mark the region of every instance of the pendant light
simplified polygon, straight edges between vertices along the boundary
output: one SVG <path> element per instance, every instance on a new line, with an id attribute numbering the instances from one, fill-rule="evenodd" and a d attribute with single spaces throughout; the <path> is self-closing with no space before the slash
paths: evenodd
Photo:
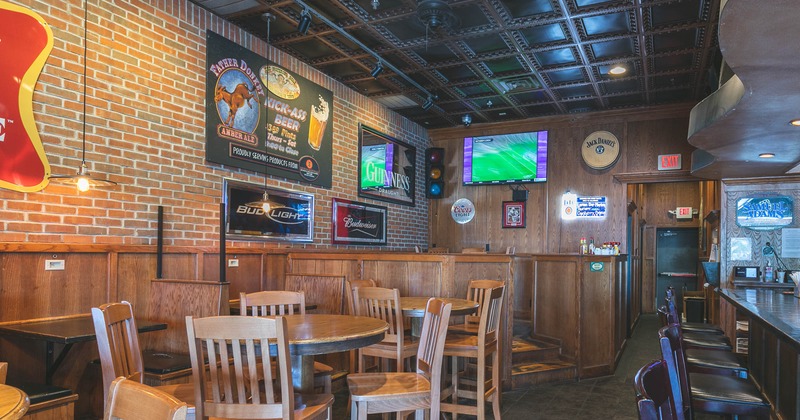
<path id="1" fill-rule="evenodd" d="M 86 162 L 86 107 L 87 85 L 87 37 L 88 5 L 87 0 L 84 0 L 84 34 L 83 45 L 84 49 L 83 60 L 83 98 L 82 139 L 82 161 L 80 167 L 75 175 L 51 175 L 49 179 L 52 183 L 67 185 L 74 185 L 79 192 L 86 192 L 91 188 L 116 186 L 118 184 L 112 181 L 92 176 L 89 172 Z"/>
<path id="2" fill-rule="evenodd" d="M 249 202 L 244 205 L 250 208 L 255 208 L 262 209 L 266 215 L 267 214 L 274 203 L 271 201 L 267 192 L 267 184 L 268 178 L 267 171 L 268 167 L 265 159 L 264 166 L 264 191 L 262 199 L 258 201 Z M 266 38 L 267 48 L 267 55 L 269 55 L 270 22 L 276 17 L 269 13 L 264 13 L 261 18 L 267 21 L 267 34 Z M 267 140 L 265 137 L 265 153 L 269 153 L 267 145 Z M 265 111 L 267 114 L 265 120 L 269 122 L 268 113 L 268 106 Z"/>

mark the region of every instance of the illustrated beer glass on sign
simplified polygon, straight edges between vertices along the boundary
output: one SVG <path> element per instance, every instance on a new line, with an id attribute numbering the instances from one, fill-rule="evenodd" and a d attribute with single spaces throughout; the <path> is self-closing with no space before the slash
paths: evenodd
<path id="1" fill-rule="evenodd" d="M 310 114 L 311 116 L 309 123 L 308 144 L 315 150 L 320 150 L 322 140 L 328 120 L 330 112 L 329 104 L 325 100 L 320 94 L 318 105 L 312 105 Z"/>

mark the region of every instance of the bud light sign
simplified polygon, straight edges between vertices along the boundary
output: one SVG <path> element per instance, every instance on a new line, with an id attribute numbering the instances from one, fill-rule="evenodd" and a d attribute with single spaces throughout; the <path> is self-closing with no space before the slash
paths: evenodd
<path id="1" fill-rule="evenodd" d="M 226 234 L 239 239 L 273 240 L 295 242 L 311 242 L 313 238 L 313 219 L 314 199 L 313 195 L 291 191 L 271 188 L 266 188 L 267 198 L 265 207 L 264 186 L 243 183 L 230 180 L 225 181 Z"/>

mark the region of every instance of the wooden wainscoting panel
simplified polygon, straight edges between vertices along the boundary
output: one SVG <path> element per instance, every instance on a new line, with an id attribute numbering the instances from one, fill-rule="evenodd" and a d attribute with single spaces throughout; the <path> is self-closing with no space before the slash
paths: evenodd
<path id="1" fill-rule="evenodd" d="M 132 305 L 135 317 L 144 317 L 150 313 L 150 293 L 151 279 L 155 278 L 156 270 L 156 262 L 157 258 L 155 254 L 135 253 L 119 253 L 117 260 L 117 295 L 110 298 L 107 302 L 116 302 L 124 300 L 129 301 Z"/>
<path id="2" fill-rule="evenodd" d="M 2 253 L 0 257 L 0 289 L 5 298 L 13 296 L 13 299 L 4 298 L 0 307 L 0 321 L 9 321 L 58 316 L 89 312 L 90 308 L 106 301 L 108 288 L 108 254 L 104 253 Z M 64 262 L 64 270 L 45 271 L 46 260 L 60 260 Z"/>
<path id="3" fill-rule="evenodd" d="M 512 268 L 514 294 L 512 297 L 511 304 L 513 308 L 513 315 L 515 319 L 531 320 L 531 315 L 532 289 L 534 283 L 533 279 L 534 269 L 533 267 L 534 261 L 532 257 L 528 255 L 526 256 L 514 256 Z"/>
<path id="4" fill-rule="evenodd" d="M 438 261 L 390 260 L 364 260 L 362 279 L 374 279 L 380 287 L 391 288 L 397 288 L 402 296 L 444 296 L 442 288 L 442 263 Z"/>
<path id="5" fill-rule="evenodd" d="M 346 277 L 338 275 L 305 274 L 297 273 L 287 273 L 285 277 L 285 289 L 291 291 L 304 291 L 306 304 L 312 304 L 317 306 L 314 313 L 335 314 L 342 314 L 346 313 L 345 307 L 346 303 L 344 294 Z"/>
<path id="6" fill-rule="evenodd" d="M 226 257 L 226 282 L 230 283 L 230 294 L 231 298 L 238 298 L 240 292 L 251 292 L 260 291 L 262 282 L 264 258 L 261 254 L 233 254 L 229 253 Z M 219 265 L 219 254 L 203 254 L 204 262 L 203 267 L 205 272 L 203 278 L 209 281 L 218 281 L 220 268 Z M 228 261 L 236 260 L 239 265 L 235 267 L 230 267 Z"/>
<path id="7" fill-rule="evenodd" d="M 199 276 L 199 264 L 200 266 L 199 255 L 196 253 L 165 253 L 162 260 L 163 266 L 162 278 L 169 279 L 197 279 Z"/>
<path id="8" fill-rule="evenodd" d="M 146 319 L 167 323 L 167 329 L 140 335 L 140 348 L 180 353 L 188 353 L 188 346 L 185 317 L 189 315 L 196 317 L 220 316 L 222 310 L 224 314 L 229 314 L 228 301 L 228 283 L 197 281 L 162 279 L 152 280 L 150 300 L 150 312 Z"/>
<path id="9" fill-rule="evenodd" d="M 562 354 L 576 360 L 579 343 L 579 296 L 580 268 L 578 264 L 579 259 L 574 258 L 568 259 L 549 259 L 539 258 L 534 265 L 534 284 L 532 300 L 532 336 L 560 340 L 562 347 Z"/>

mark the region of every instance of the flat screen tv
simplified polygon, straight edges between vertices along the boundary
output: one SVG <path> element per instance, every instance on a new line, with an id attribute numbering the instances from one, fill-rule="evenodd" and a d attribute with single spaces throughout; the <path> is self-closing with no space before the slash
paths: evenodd
<path id="1" fill-rule="evenodd" d="M 361 157 L 361 189 L 388 188 L 392 187 L 391 173 L 395 172 L 394 155 L 394 144 L 376 144 L 374 145 L 362 146 Z"/>
<path id="2" fill-rule="evenodd" d="M 548 132 L 544 131 L 528 132 L 475 137 L 465 137 L 464 142 L 463 185 L 501 184 L 545 182 L 547 177 L 547 154 Z"/>

